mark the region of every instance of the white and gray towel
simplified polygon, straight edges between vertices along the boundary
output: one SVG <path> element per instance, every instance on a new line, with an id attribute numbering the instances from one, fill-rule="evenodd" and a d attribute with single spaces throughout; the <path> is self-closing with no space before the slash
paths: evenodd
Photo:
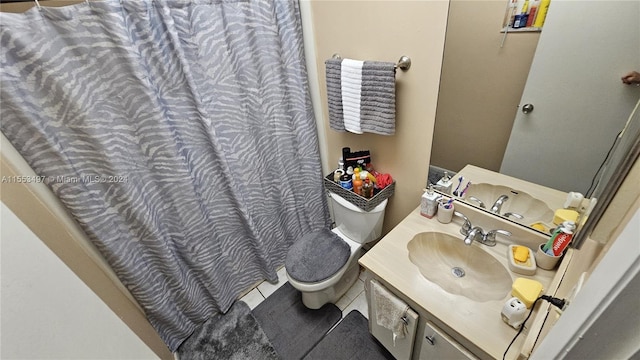
<path id="1" fill-rule="evenodd" d="M 342 93 L 341 88 L 341 59 L 330 59 L 325 61 L 326 73 L 326 78 L 328 106 L 329 116 L 330 128 L 339 131 L 345 131 L 343 117 Z"/>
<path id="2" fill-rule="evenodd" d="M 396 338 L 404 338 L 407 333 L 407 327 L 406 317 L 409 306 L 403 301 L 396 296 L 375 280 L 370 280 L 372 295 L 375 301 L 375 308 L 374 308 L 376 323 L 391 331 L 393 335 L 393 343 L 395 347 Z"/>
<path id="3" fill-rule="evenodd" d="M 341 84 L 344 126 L 347 131 L 358 134 L 362 134 L 361 127 L 361 118 L 360 109 L 362 94 L 362 70 L 364 62 L 356 60 L 343 59 L 341 69 Z"/>
<path id="4" fill-rule="evenodd" d="M 395 63 L 387 62 L 330 59 L 325 62 L 326 70 L 330 128 L 339 131 L 348 131 L 359 134 L 367 132 L 385 135 L 391 135 L 395 133 Z"/>

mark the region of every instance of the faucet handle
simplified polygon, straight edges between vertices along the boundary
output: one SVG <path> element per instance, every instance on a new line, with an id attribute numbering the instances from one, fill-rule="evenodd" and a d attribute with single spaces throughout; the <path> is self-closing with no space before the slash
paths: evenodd
<path id="1" fill-rule="evenodd" d="M 496 234 L 501 234 L 505 236 L 510 236 L 513 234 L 512 233 L 506 230 L 498 229 L 494 229 L 496 230 L 491 230 L 484 234 L 483 239 L 483 243 L 488 246 L 495 246 L 496 244 Z"/>
<path id="2" fill-rule="evenodd" d="M 461 234 L 467 236 L 467 235 L 472 228 L 472 225 L 470 221 L 465 215 L 460 212 L 456 211 L 454 211 L 454 215 L 460 217 L 464 220 L 464 222 L 460 230 Z"/>

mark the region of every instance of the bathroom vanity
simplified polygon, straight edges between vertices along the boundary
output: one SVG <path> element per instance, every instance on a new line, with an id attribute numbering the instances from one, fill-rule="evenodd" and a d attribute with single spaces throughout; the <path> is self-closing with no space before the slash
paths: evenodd
<path id="1" fill-rule="evenodd" d="M 469 245 L 464 245 L 460 230 L 464 220 L 456 215 L 451 223 L 446 224 L 421 216 L 419 207 L 413 211 L 360 259 L 359 263 L 366 269 L 366 284 L 373 278 L 410 306 L 417 315 L 415 330 L 410 333 L 414 338 L 396 342 L 396 346 L 404 346 L 408 349 L 392 349 L 394 344 L 387 339 L 381 341 L 397 358 L 426 359 L 449 358 L 478 358 L 482 359 L 501 358 L 517 331 L 501 320 L 501 311 L 506 301 L 511 298 L 511 283 L 519 277 L 537 280 L 544 286 L 543 294 L 554 295 L 573 252 L 569 248 L 560 264 L 553 270 L 537 269 L 535 275 L 527 276 L 512 272 L 508 266 L 507 250 L 509 244 L 524 245 L 533 250 L 548 238 L 542 233 L 522 226 L 500 217 L 490 216 L 467 204 L 455 202 L 456 210 L 467 216 L 474 226 L 481 226 L 485 231 L 503 229 L 512 232 L 512 236 L 496 235 L 497 245 L 490 247 L 476 241 Z M 549 309 L 548 302 L 538 302 L 522 333 L 510 348 L 506 359 L 527 358 L 533 349 Z M 368 292 L 370 330 L 376 326 L 375 307 L 371 303 L 370 288 Z M 467 275 L 457 278 L 456 270 L 446 268 L 456 261 Z"/>

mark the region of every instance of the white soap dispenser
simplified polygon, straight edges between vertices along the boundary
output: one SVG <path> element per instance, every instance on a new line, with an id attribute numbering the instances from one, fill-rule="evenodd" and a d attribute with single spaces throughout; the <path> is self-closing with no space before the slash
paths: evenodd
<path id="1" fill-rule="evenodd" d="M 437 205 L 438 207 L 437 201 L 440 196 L 434 192 L 432 183 L 430 184 L 428 190 L 423 193 L 421 200 L 421 209 L 420 211 L 421 215 L 426 217 L 430 219 L 436 215 L 437 209 Z"/>
<path id="2" fill-rule="evenodd" d="M 437 182 L 436 187 L 438 190 L 443 192 L 447 194 L 451 194 L 451 193 L 453 182 L 447 171 L 445 171 L 443 177 Z"/>

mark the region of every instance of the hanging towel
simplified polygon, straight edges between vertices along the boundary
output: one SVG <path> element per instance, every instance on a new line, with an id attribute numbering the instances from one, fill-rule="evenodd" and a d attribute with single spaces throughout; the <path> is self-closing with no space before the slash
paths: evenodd
<path id="1" fill-rule="evenodd" d="M 395 63 L 387 62 L 369 61 L 365 61 L 362 67 L 361 76 L 362 85 L 361 88 L 360 111 L 360 128 L 362 132 L 367 132 L 385 135 L 393 135 L 395 132 L 395 100 L 396 96 L 395 81 Z"/>
<path id="2" fill-rule="evenodd" d="M 362 76 L 362 71 L 363 61 L 348 59 L 343 59 L 341 65 L 341 89 L 344 123 L 344 128 L 348 131 L 358 134 L 362 134 L 360 122 L 361 120 L 360 114 L 361 98 Z"/>
<path id="3" fill-rule="evenodd" d="M 407 332 L 406 324 L 406 317 L 409 306 L 403 301 L 390 292 L 375 280 L 371 280 L 371 290 L 376 304 L 374 311 L 377 324 L 393 332 L 393 343 L 395 347 L 396 338 L 403 338 Z"/>
<path id="4" fill-rule="evenodd" d="M 339 131 L 346 131 L 344 127 L 342 98 L 341 83 L 341 59 L 329 59 L 325 61 L 326 73 L 326 81 L 330 128 Z"/>

